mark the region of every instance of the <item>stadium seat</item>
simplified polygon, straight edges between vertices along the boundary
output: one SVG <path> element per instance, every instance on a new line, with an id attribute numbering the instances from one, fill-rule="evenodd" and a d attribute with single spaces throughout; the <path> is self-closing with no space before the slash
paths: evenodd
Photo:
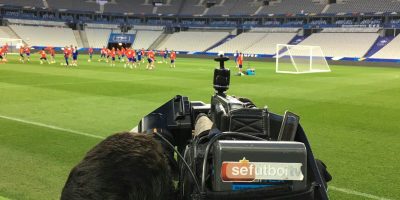
<path id="1" fill-rule="evenodd" d="M 10 28 L 15 31 L 18 36 L 26 43 L 31 46 L 50 46 L 63 47 L 69 45 L 77 46 L 77 42 L 73 32 L 71 28 L 58 27 L 54 27 L 32 26 L 14 25 L 10 25 Z"/>
<path id="2" fill-rule="evenodd" d="M 107 46 L 109 37 L 111 33 L 112 29 L 108 29 L 92 28 L 86 28 L 85 30 L 88 41 L 90 46 L 94 48 L 102 48 L 103 46 Z"/>
<path id="3" fill-rule="evenodd" d="M 200 51 L 198 52 L 204 51 L 208 48 L 220 41 L 224 38 L 230 34 L 227 32 L 217 32 L 195 31 L 189 31 L 187 32 L 180 32 L 172 34 L 162 45 L 157 48 L 160 49 L 165 49 L 163 48 L 173 49 L 179 51 Z"/>
<path id="4" fill-rule="evenodd" d="M 380 35 L 377 33 L 315 33 L 310 36 L 301 42 L 299 45 L 320 46 L 324 52 L 325 56 L 332 57 L 354 57 L 359 58 L 364 56 Z"/>
<path id="5" fill-rule="evenodd" d="M 140 30 L 139 30 L 138 29 L 135 40 L 132 46 L 135 49 L 139 49 L 143 48 L 147 49 L 160 37 L 163 32 L 161 31 Z"/>

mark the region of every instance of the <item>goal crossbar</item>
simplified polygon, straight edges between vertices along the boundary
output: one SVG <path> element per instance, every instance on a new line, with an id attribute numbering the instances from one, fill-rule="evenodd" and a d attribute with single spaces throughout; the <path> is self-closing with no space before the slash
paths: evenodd
<path id="1" fill-rule="evenodd" d="M 276 62 L 276 73 L 302 74 L 306 73 L 310 73 L 331 72 L 329 65 L 322 50 L 320 46 L 301 45 L 297 45 L 277 44 L 276 47 L 276 56 L 275 54 Z"/>

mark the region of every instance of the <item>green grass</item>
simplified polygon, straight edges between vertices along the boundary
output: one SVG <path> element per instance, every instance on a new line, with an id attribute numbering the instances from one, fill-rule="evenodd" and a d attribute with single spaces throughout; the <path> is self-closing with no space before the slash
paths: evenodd
<path id="1" fill-rule="evenodd" d="M 332 66 L 333 73 L 294 75 L 274 73 L 274 63 L 262 62 L 250 62 L 256 69 L 257 75 L 253 77 L 242 77 L 232 76 L 229 94 L 251 98 L 260 107 L 267 105 L 272 112 L 281 114 L 287 109 L 300 115 L 302 124 L 310 140 L 315 154 L 326 163 L 333 176 L 332 186 L 338 187 L 392 199 L 400 199 L 400 191 L 397 186 L 400 181 L 400 160 L 398 154 L 400 147 L 399 121 L 400 105 L 400 68 Z M 21 64 L 16 61 L 17 57 L 9 57 L 10 63 L 0 65 L 0 115 L 51 125 L 101 136 L 106 136 L 119 131 L 129 130 L 136 125 L 139 119 L 177 94 L 188 96 L 193 100 L 208 102 L 213 93 L 212 84 L 213 69 L 217 64 L 210 60 L 177 58 L 177 69 L 170 69 L 166 64 L 158 64 L 155 71 L 148 71 L 142 68 L 132 70 L 123 68 L 121 64 L 113 68 L 104 63 L 93 62 L 87 64 L 86 57 L 81 59 L 80 67 L 68 69 L 59 65 L 39 65 L 37 54 L 30 64 Z M 66 132 L 0 118 L 0 198 L 19 199 L 59 199 L 60 193 L 69 171 L 99 139 L 87 137 Z M 332 189 L 330 195 L 332 199 L 366 199 L 364 197 L 343 193 Z"/>

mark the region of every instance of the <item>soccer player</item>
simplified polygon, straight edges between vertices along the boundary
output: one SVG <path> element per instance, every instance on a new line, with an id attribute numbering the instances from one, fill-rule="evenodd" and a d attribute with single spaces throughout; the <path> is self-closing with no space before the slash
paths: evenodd
<path id="1" fill-rule="evenodd" d="M 165 63 L 165 56 L 166 54 L 164 50 L 160 50 L 159 53 L 162 58 L 162 61 L 159 61 L 159 63 Z"/>
<path id="2" fill-rule="evenodd" d="M 142 52 L 140 49 L 137 53 L 137 59 L 138 57 L 137 61 L 140 66 L 140 64 L 142 60 L 142 55 L 143 57 Z"/>
<path id="3" fill-rule="evenodd" d="M 79 52 L 78 51 L 78 47 L 77 49 L 76 45 L 74 49 L 72 45 L 71 46 L 73 61 L 72 66 L 78 66 L 77 59 L 78 61 L 78 56 Z"/>
<path id="4" fill-rule="evenodd" d="M 141 53 L 142 57 L 144 58 L 146 56 L 146 52 L 145 52 L 144 48 L 142 48 Z M 143 63 L 145 62 L 143 58 L 142 64 Z"/>
<path id="5" fill-rule="evenodd" d="M 109 61 L 110 56 L 111 54 L 111 50 L 107 48 L 106 51 L 106 59 L 107 57 L 106 63 L 110 62 Z"/>
<path id="6" fill-rule="evenodd" d="M 6 58 L 5 60 L 4 55 L 5 50 L 2 46 L 0 49 L 0 60 L 2 64 L 6 62 Z"/>
<path id="7" fill-rule="evenodd" d="M 176 52 L 173 50 L 171 50 L 170 57 L 170 61 L 171 63 L 170 68 L 175 68 L 176 67 L 175 64 L 176 56 Z"/>
<path id="8" fill-rule="evenodd" d="M 107 49 L 106 49 L 104 45 L 103 48 L 101 50 L 101 56 L 99 60 L 99 62 L 106 58 Z"/>
<path id="9" fill-rule="evenodd" d="M 3 47 L 4 48 L 4 52 L 2 53 L 4 53 L 4 57 L 7 58 L 7 56 L 9 46 L 7 42 Z"/>
<path id="10" fill-rule="evenodd" d="M 116 51 L 114 47 L 113 46 L 112 51 L 111 49 L 109 55 L 111 58 L 111 66 L 114 66 L 115 68 L 115 63 Z"/>
<path id="11" fill-rule="evenodd" d="M 121 61 L 122 55 L 122 51 L 121 50 L 117 48 L 116 52 L 117 52 L 119 62 L 123 62 Z"/>
<path id="12" fill-rule="evenodd" d="M 40 60 L 40 64 L 43 64 L 44 59 L 49 65 L 50 63 L 47 59 L 47 55 L 44 47 L 39 53 L 41 55 Z"/>
<path id="13" fill-rule="evenodd" d="M 25 61 L 24 53 L 25 51 L 25 47 L 24 46 L 20 46 L 19 52 L 20 54 L 20 62 L 24 63 Z"/>
<path id="14" fill-rule="evenodd" d="M 51 59 L 50 63 L 55 63 L 55 51 L 53 47 L 49 46 L 44 49 L 47 50 L 50 55 L 51 55 Z"/>
<path id="15" fill-rule="evenodd" d="M 122 60 L 122 62 L 124 62 L 124 58 L 126 53 L 127 48 L 126 50 L 123 46 L 121 49 L 121 52 L 122 56 L 121 54 Z"/>
<path id="16" fill-rule="evenodd" d="M 242 71 L 243 63 L 243 55 L 241 51 L 238 55 L 237 60 L 237 62 L 239 70 L 238 74 L 239 76 L 243 75 Z"/>
<path id="17" fill-rule="evenodd" d="M 238 68 L 238 61 L 237 63 L 239 55 L 239 53 L 237 49 L 235 55 L 234 53 L 235 59 L 236 68 Z"/>
<path id="18" fill-rule="evenodd" d="M 52 47 L 50 47 L 51 62 L 52 63 L 56 63 L 55 56 L 55 49 Z"/>
<path id="19" fill-rule="evenodd" d="M 169 53 L 166 47 L 165 49 L 163 58 L 163 62 L 167 63 L 167 60 L 168 54 Z"/>
<path id="20" fill-rule="evenodd" d="M 29 46 L 27 44 L 24 49 L 24 51 L 27 57 L 27 61 L 30 62 L 30 56 L 31 50 Z"/>
<path id="21" fill-rule="evenodd" d="M 147 52 L 148 62 L 146 69 L 149 69 L 151 70 L 156 67 L 154 65 L 155 57 L 155 53 L 151 50 Z"/>
<path id="22" fill-rule="evenodd" d="M 6 49 L 3 45 L 3 47 L 0 47 L 0 59 L 1 63 L 3 63 L 7 62 L 7 60 L 5 56 Z"/>
<path id="23" fill-rule="evenodd" d="M 140 64 L 136 58 L 137 54 L 136 50 L 134 49 L 132 49 L 133 57 L 133 63 L 135 68 L 136 68 L 138 63 L 139 63 L 139 66 Z"/>
<path id="24" fill-rule="evenodd" d="M 136 69 L 136 59 L 135 57 L 136 53 L 134 49 L 130 48 L 125 51 L 125 52 L 127 59 L 127 61 L 125 65 L 124 64 L 125 69 L 127 65 L 128 66 L 132 69 L 133 69 L 132 66 L 133 64 Z"/>
<path id="25" fill-rule="evenodd" d="M 71 51 L 70 50 L 66 45 L 64 48 L 64 56 L 66 64 L 66 66 L 69 66 L 69 59 Z"/>
<path id="26" fill-rule="evenodd" d="M 91 46 L 88 50 L 89 58 L 88 62 L 91 62 L 93 54 L 93 52 L 94 52 L 92 47 Z"/>

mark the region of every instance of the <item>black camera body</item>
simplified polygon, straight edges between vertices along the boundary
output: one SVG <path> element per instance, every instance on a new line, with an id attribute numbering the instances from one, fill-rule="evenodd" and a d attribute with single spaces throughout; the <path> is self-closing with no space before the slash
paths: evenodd
<path id="1" fill-rule="evenodd" d="M 325 172 L 315 159 L 305 133 L 299 123 L 299 116 L 287 111 L 284 116 L 269 112 L 267 108 L 257 108 L 249 99 L 232 97 L 226 94 L 230 83 L 230 71 L 224 67 L 224 62 L 229 59 L 222 55 L 214 59 L 220 63 L 220 67 L 215 69 L 213 85 L 216 92 L 211 98 L 211 105 L 198 101 L 189 101 L 188 97 L 178 95 L 141 119 L 135 131 L 151 133 L 156 132 L 162 135 L 163 139 L 158 138 L 164 148 L 166 154 L 169 158 L 172 169 L 176 172 L 178 184 L 178 199 L 324 199 L 328 199 Z M 177 152 L 184 155 L 176 164 L 174 150 L 167 143 L 177 148 Z"/>

